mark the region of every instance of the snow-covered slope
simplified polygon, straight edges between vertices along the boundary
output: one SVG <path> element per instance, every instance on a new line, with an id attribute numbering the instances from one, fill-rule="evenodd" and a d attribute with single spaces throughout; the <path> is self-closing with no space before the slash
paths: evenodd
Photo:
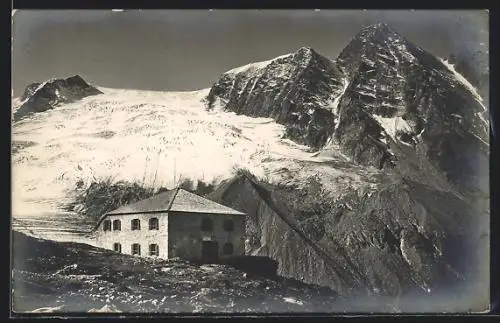
<path id="1" fill-rule="evenodd" d="M 12 158 L 13 188 L 13 215 L 22 219 L 39 216 L 44 213 L 60 212 L 60 204 L 64 202 L 77 183 L 88 185 L 92 180 L 110 176 L 118 180 L 138 181 L 148 186 L 172 186 L 182 178 L 198 179 L 207 182 L 216 182 L 231 177 L 235 167 L 244 167 L 260 177 L 265 177 L 275 182 L 290 181 L 301 183 L 310 175 L 319 173 L 332 179 L 332 191 L 341 191 L 347 185 L 370 185 L 370 171 L 355 165 L 333 168 L 329 166 L 336 161 L 345 164 L 345 158 L 341 156 L 325 157 L 314 157 L 307 147 L 282 138 L 285 129 L 270 118 L 255 118 L 215 109 L 207 111 L 203 101 L 209 90 L 190 92 L 153 92 L 99 88 L 104 93 L 33 115 L 13 124 L 12 135 L 14 153 Z M 343 180 L 335 181 L 341 175 Z"/>

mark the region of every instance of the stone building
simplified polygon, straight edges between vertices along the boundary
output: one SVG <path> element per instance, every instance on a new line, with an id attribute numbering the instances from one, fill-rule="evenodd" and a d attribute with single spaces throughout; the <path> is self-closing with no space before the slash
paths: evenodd
<path id="1" fill-rule="evenodd" d="M 182 189 L 177 188 L 156 195 L 150 198 L 126 205 L 105 214 L 100 218 L 95 228 L 97 246 L 132 255 L 157 257 L 165 259 L 177 257 L 188 260 L 193 260 L 207 262 L 214 262 L 236 256 L 244 256 L 245 248 L 245 214 L 214 202 Z"/>

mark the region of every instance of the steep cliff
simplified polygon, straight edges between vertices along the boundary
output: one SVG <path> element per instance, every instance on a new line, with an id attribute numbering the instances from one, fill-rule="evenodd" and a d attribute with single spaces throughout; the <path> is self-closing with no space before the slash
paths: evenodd
<path id="1" fill-rule="evenodd" d="M 470 188 L 488 190 L 487 174 L 478 170 L 487 168 L 489 156 L 487 110 L 475 88 L 448 64 L 422 49 L 412 44 L 385 24 L 376 24 L 364 28 L 339 55 L 337 63 L 347 74 L 350 82 L 345 95 L 340 100 L 340 108 L 341 120 L 337 131 L 334 135 L 344 152 L 363 164 L 384 167 L 385 160 L 391 160 L 392 165 L 402 157 L 401 150 L 394 146 L 408 146 L 423 154 L 446 175 L 449 180 L 463 188 Z"/>
<path id="2" fill-rule="evenodd" d="M 286 136 L 300 143 L 306 144 L 316 149 L 322 147 L 333 132 L 335 121 L 335 107 L 337 103 L 335 99 L 343 89 L 345 85 L 340 71 L 333 62 L 321 55 L 311 48 L 303 47 L 294 53 L 282 56 L 269 61 L 250 64 L 224 73 L 211 89 L 207 98 L 209 108 L 221 106 L 226 110 L 254 117 L 273 117 L 277 122 L 286 126 L 287 130 Z"/>

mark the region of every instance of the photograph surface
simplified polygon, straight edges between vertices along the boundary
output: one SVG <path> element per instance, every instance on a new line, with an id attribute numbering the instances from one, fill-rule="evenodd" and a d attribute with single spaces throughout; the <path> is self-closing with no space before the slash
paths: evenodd
<path id="1" fill-rule="evenodd" d="M 12 168 L 11 295 L 13 313 L 145 313 L 149 314 L 238 313 L 483 313 L 489 311 L 490 125 L 489 102 L 489 15 L 487 10 L 210 10 L 12 10 L 12 83 L 11 164 Z"/>

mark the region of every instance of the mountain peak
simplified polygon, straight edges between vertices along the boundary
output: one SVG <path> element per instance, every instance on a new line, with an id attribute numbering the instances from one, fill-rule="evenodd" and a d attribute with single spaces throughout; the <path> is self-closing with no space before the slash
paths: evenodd
<path id="1" fill-rule="evenodd" d="M 387 41 L 387 39 L 391 40 L 392 39 L 405 39 L 400 35 L 392 28 L 387 24 L 383 22 L 378 22 L 373 24 L 363 26 L 360 31 L 355 37 L 355 38 L 373 41 L 378 42 L 383 42 Z"/>
<path id="2" fill-rule="evenodd" d="M 96 88 L 90 85 L 79 75 L 75 75 L 64 79 L 53 78 L 42 83 L 33 83 L 27 86 L 22 96 L 23 102 L 22 106 L 14 113 L 14 120 L 17 120 L 27 114 L 34 112 L 42 112 L 53 108 L 61 103 L 68 103 L 76 101 L 88 96 L 102 94 L 102 92 Z"/>
<path id="3" fill-rule="evenodd" d="M 305 46 L 301 47 L 292 54 L 296 56 L 299 55 L 301 55 L 309 57 L 317 56 L 321 57 L 325 57 L 323 55 L 313 48 L 309 46 Z"/>
<path id="4" fill-rule="evenodd" d="M 378 22 L 373 24 L 363 26 L 361 29 L 339 55 L 337 61 L 344 65 L 348 66 L 347 70 L 356 70 L 362 60 L 373 67 L 375 63 L 382 61 L 389 66 L 396 66 L 402 63 L 409 64 L 415 62 L 417 56 L 420 57 L 425 54 L 421 49 L 414 45 L 384 22 Z"/>
<path id="5" fill-rule="evenodd" d="M 315 51 L 312 47 L 308 46 L 302 46 L 304 47 L 300 47 L 296 52 L 297 53 L 314 53 Z"/>
<path id="6" fill-rule="evenodd" d="M 298 49 L 297 51 L 293 53 L 293 62 L 298 66 L 304 67 L 308 65 L 312 62 L 322 62 L 319 64 L 325 65 L 329 65 L 331 62 L 331 60 L 318 52 L 311 47 L 305 46 Z"/>
<path id="7" fill-rule="evenodd" d="M 366 25 L 362 28 L 366 28 L 380 30 L 392 30 L 392 29 L 387 23 L 381 22 L 377 22 L 372 24 Z"/>

